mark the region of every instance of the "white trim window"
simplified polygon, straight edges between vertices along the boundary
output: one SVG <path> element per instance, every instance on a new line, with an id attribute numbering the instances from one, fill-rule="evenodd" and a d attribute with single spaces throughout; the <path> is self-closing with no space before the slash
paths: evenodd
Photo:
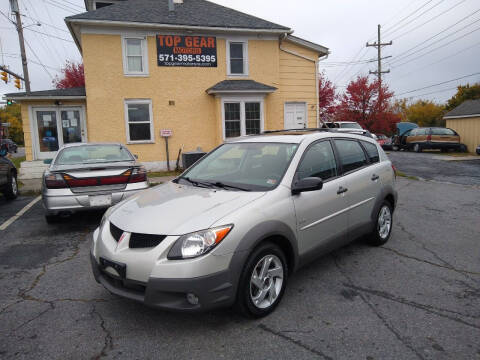
<path id="1" fill-rule="evenodd" d="M 123 56 L 123 60 L 124 74 L 132 76 L 144 76 L 148 75 L 148 60 L 147 42 L 145 36 L 123 36 L 122 39 Z"/>
<path id="2" fill-rule="evenodd" d="M 226 48 L 227 52 L 227 75 L 232 76 L 248 76 L 248 41 L 244 41 L 228 40 Z"/>
<path id="3" fill-rule="evenodd" d="M 129 100 L 125 100 L 125 119 L 126 125 L 127 143 L 131 144 L 134 143 L 154 143 L 154 133 L 152 111 L 152 104 L 151 100 L 147 99 L 140 100 L 136 99 Z"/>
<path id="4" fill-rule="evenodd" d="M 224 139 L 229 138 L 248 135 L 257 134 L 261 133 L 264 129 L 263 108 L 263 99 L 255 98 L 233 99 L 223 99 L 222 101 L 223 135 Z"/>

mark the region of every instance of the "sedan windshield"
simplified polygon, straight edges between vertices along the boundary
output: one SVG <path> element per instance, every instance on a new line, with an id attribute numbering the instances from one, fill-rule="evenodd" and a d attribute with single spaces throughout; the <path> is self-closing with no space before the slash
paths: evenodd
<path id="1" fill-rule="evenodd" d="M 343 128 L 362 129 L 362 128 L 359 124 L 355 122 L 356 123 L 340 123 L 340 127 Z"/>
<path id="2" fill-rule="evenodd" d="M 84 145 L 69 147 L 62 150 L 58 155 L 55 162 L 56 165 L 86 164 L 93 163 L 106 163 L 110 162 L 133 161 L 134 159 L 130 152 L 124 147 L 120 145 L 110 144 L 104 145 Z"/>
<path id="3" fill-rule="evenodd" d="M 283 177 L 299 144 L 275 143 L 233 143 L 231 144 L 224 144 L 209 154 L 190 169 L 183 174 L 179 181 L 197 186 L 214 186 L 225 189 L 230 190 L 263 191 L 271 189 L 277 186 Z"/>

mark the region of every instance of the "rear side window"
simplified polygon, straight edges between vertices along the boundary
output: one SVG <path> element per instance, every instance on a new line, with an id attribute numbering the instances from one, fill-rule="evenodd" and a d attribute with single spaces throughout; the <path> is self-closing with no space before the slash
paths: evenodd
<path id="1" fill-rule="evenodd" d="M 431 134 L 434 135 L 447 135 L 452 136 L 457 135 L 453 130 L 446 128 L 432 128 L 431 130 Z"/>
<path id="2" fill-rule="evenodd" d="M 337 175 L 336 163 L 332 147 L 329 141 L 322 141 L 312 145 L 307 149 L 303 158 L 297 170 L 297 177 L 299 180 L 307 177 L 318 177 L 325 181 Z"/>
<path id="3" fill-rule="evenodd" d="M 429 129 L 425 128 L 418 128 L 420 129 L 416 129 L 416 135 L 418 136 L 423 135 L 427 135 L 427 130 Z"/>
<path id="4" fill-rule="evenodd" d="M 343 173 L 349 172 L 359 168 L 367 164 L 367 160 L 364 152 L 362 148 L 358 142 L 353 140 L 335 140 L 335 143 L 342 166 Z"/>
<path id="5" fill-rule="evenodd" d="M 379 155 L 378 151 L 377 146 L 369 142 L 366 142 L 362 141 L 362 143 L 367 153 L 370 163 L 374 163 L 379 162 Z"/>

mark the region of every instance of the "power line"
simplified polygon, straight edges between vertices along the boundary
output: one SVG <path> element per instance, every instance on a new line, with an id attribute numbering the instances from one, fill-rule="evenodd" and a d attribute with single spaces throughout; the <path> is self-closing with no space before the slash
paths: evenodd
<path id="1" fill-rule="evenodd" d="M 395 58 L 392 62 L 393 63 L 404 60 L 406 58 L 424 49 L 428 48 L 437 43 L 463 30 L 480 21 L 480 18 L 451 33 L 437 40 L 418 50 L 413 52 L 411 51 L 428 42 L 439 35 L 449 30 L 456 25 L 480 11 L 480 8 L 473 13 L 463 18 L 452 25 L 446 28 L 427 39 L 421 42 L 407 50 L 402 53 Z M 408 54 L 410 51 L 412 53 Z"/>
<path id="2" fill-rule="evenodd" d="M 466 1 L 467 0 L 462 0 L 456 4 L 448 9 L 424 22 L 421 24 L 393 38 L 392 40 L 395 40 L 400 38 L 423 26 L 432 21 L 437 19 L 441 16 L 458 6 Z"/>
<path id="3" fill-rule="evenodd" d="M 30 45 L 28 41 L 25 38 L 25 42 L 32 53 L 33 53 L 37 60 L 52 80 L 54 80 L 53 76 L 50 73 L 47 69 L 45 65 L 42 63 L 40 59 L 37 55 L 33 49 Z"/>
<path id="4" fill-rule="evenodd" d="M 478 27 L 473 30 L 450 41 L 431 50 L 418 56 L 399 64 L 395 65 L 396 69 L 397 68 L 417 59 L 431 53 L 452 43 L 467 36 L 476 31 L 480 30 L 480 27 Z M 424 49 L 421 49 L 416 52 L 423 50 Z"/>
<path id="5" fill-rule="evenodd" d="M 433 94 L 438 93 L 449 91 L 451 91 L 456 89 L 459 87 L 454 87 L 452 88 L 444 89 L 431 92 L 421 94 L 412 96 L 409 98 L 413 98 L 420 97 Z"/>
<path id="6" fill-rule="evenodd" d="M 416 20 L 439 5 L 445 1 L 446 0 L 440 0 L 439 2 L 435 4 L 431 7 L 426 10 L 405 24 L 402 24 L 402 27 L 410 24 L 414 21 Z M 396 32 L 401 29 L 401 27 L 400 28 L 393 30 L 387 31 L 385 32 L 390 34 L 389 35 Z"/>
<path id="7" fill-rule="evenodd" d="M 56 0 L 43 0 L 44 2 L 45 3 L 70 13 L 73 12 L 73 13 L 77 13 L 78 11 L 77 9 L 71 8 L 65 5 L 60 3 L 54 2 L 52 2 Z"/>
<path id="8" fill-rule="evenodd" d="M 23 14 L 21 15 L 37 22 L 42 24 L 43 25 L 48 26 L 54 29 L 70 34 L 70 32 L 69 31 L 55 26 L 40 20 L 33 17 Z"/>
<path id="9" fill-rule="evenodd" d="M 428 0 L 422 5 L 418 8 L 397 22 L 389 28 L 386 29 L 385 32 L 386 33 L 390 31 L 394 28 L 405 20 L 412 16 L 417 12 L 419 11 L 424 7 L 433 1 L 434 0 Z"/>
<path id="10" fill-rule="evenodd" d="M 457 78 L 445 81 L 431 85 L 424 87 L 401 93 L 396 96 L 398 96 L 422 90 L 440 85 L 455 81 L 469 77 L 475 76 L 476 75 L 480 75 L 480 72 L 476 72 L 478 73 L 475 73 L 467 75 Z"/>
<path id="11" fill-rule="evenodd" d="M 54 38 L 68 42 L 74 43 L 74 41 L 60 37 L 47 33 L 46 33 L 36 30 L 29 28 L 25 28 L 25 30 L 27 30 L 40 34 L 50 37 Z"/>
<path id="12" fill-rule="evenodd" d="M 72 2 L 68 0 L 63 0 L 63 1 L 71 6 L 76 7 L 82 10 L 83 10 L 83 7 Z"/>

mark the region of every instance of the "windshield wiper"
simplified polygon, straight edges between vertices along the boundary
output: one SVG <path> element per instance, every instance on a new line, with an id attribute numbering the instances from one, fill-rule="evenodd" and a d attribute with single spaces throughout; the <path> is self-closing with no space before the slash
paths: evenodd
<path id="1" fill-rule="evenodd" d="M 191 179 L 192 178 L 186 177 L 181 177 L 178 179 L 182 179 L 185 180 L 195 186 L 199 187 L 203 187 L 212 188 L 213 184 L 208 182 L 203 182 Z"/>
<path id="2" fill-rule="evenodd" d="M 230 185 L 223 183 L 219 181 L 210 184 L 214 184 L 212 185 L 222 188 L 228 188 L 235 189 L 243 191 L 252 191 L 249 189 L 232 185 Z"/>

